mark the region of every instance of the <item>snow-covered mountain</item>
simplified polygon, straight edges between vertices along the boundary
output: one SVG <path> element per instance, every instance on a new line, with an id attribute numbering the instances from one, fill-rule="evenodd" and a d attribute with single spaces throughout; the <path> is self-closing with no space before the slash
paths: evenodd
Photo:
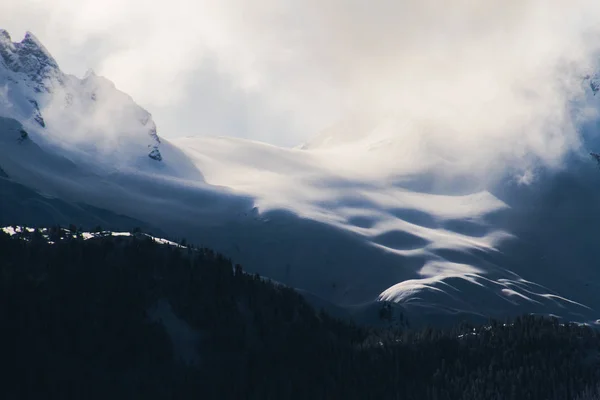
<path id="1" fill-rule="evenodd" d="M 82 79 L 63 73 L 55 60 L 34 35 L 28 32 L 22 42 L 12 42 L 8 32 L 0 29 L 0 115 L 20 121 L 25 129 L 35 140 L 60 149 L 68 149 L 72 156 L 94 161 L 101 166 L 111 165 L 119 168 L 150 168 L 154 170 L 169 169 L 161 164 L 165 153 L 169 153 L 168 144 L 163 146 L 151 114 L 139 106 L 126 94 L 116 89 L 113 83 L 89 70 Z"/>
<path id="2" fill-rule="evenodd" d="M 348 313 L 365 317 L 379 299 L 395 301 L 412 320 L 441 321 L 461 316 L 500 317 L 528 312 L 555 315 L 571 320 L 593 323 L 600 318 L 600 251 L 594 228 L 600 225 L 600 173 L 585 152 L 571 154 L 567 171 L 538 171 L 538 179 L 530 185 L 521 185 L 513 179 L 501 179 L 489 186 L 467 185 L 458 178 L 442 182 L 430 172 L 430 164 L 439 160 L 405 160 L 404 174 L 376 174 L 378 163 L 389 162 L 389 158 L 378 156 L 398 146 L 385 133 L 399 121 L 391 119 L 378 123 L 351 121 L 335 128 L 302 149 L 286 149 L 246 140 L 223 138 L 183 138 L 171 141 L 160 138 L 149 114 L 106 79 L 89 73 L 82 79 L 63 74 L 49 53 L 30 33 L 19 43 L 13 43 L 6 32 L 0 32 L 0 172 L 5 179 L 32 188 L 44 195 L 107 209 L 157 226 L 172 238 L 181 238 L 222 251 L 249 270 L 300 289 L 316 303 L 344 309 Z M 335 132 L 352 129 L 375 133 L 343 142 Z M 583 127 L 590 134 L 598 128 L 593 122 Z M 590 84 L 590 101 L 598 101 Z"/>

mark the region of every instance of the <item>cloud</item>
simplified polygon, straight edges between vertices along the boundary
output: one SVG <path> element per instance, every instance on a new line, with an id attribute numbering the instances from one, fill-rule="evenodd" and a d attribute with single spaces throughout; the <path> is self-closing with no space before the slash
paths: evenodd
<path id="1" fill-rule="evenodd" d="M 4 113 L 8 114 L 9 112 L 13 107 L 13 106 L 8 99 L 9 93 L 7 84 L 2 86 L 0 86 L 0 111 L 4 112 Z"/>
<path id="2" fill-rule="evenodd" d="M 595 67 L 600 37 L 600 3 L 594 0 L 494 0 L 381 0 L 377 1 L 351 0 L 306 1 L 178 0 L 150 2 L 138 0 L 79 0 L 4 0 L 0 5 L 0 24 L 18 34 L 30 29 L 43 41 L 66 70 L 81 74 L 88 66 L 106 76 L 154 114 L 161 132 L 168 136 L 203 134 L 221 134 L 247 137 L 287 145 L 298 144 L 326 126 L 349 117 L 373 120 L 391 119 L 402 123 L 388 124 L 385 133 L 404 149 L 452 163 L 459 169 L 499 170 L 498 165 L 528 168 L 534 161 L 557 167 L 568 150 L 578 147 L 579 139 L 570 111 L 570 104 L 582 95 L 581 76 Z M 352 131 L 347 127 L 336 133 L 339 141 L 371 134 Z"/>

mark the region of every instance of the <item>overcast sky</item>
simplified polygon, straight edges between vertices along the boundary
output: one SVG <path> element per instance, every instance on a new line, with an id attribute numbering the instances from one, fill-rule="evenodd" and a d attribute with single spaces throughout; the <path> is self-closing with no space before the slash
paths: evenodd
<path id="1" fill-rule="evenodd" d="M 81 76 L 89 67 L 108 78 L 153 114 L 161 136 L 222 135 L 245 137 L 281 145 L 297 145 L 331 124 L 350 115 L 379 115 L 386 112 L 427 122 L 412 134 L 427 138 L 430 143 L 452 140 L 452 146 L 468 148 L 470 152 L 509 152 L 520 156 L 537 146 L 543 157 L 553 158 L 578 141 L 565 108 L 580 90 L 578 75 L 593 67 L 600 44 L 600 2 L 596 0 L 257 0 L 1 0 L 0 5 L 0 26 L 9 30 L 15 40 L 20 40 L 26 30 L 32 31 L 53 54 L 65 72 Z"/>

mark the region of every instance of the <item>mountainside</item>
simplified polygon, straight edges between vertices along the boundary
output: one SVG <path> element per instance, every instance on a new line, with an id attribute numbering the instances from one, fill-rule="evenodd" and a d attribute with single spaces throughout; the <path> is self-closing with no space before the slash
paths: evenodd
<path id="1" fill-rule="evenodd" d="M 526 186 L 507 176 L 491 185 L 471 185 L 467 179 L 434 175 L 430 166 L 451 160 L 403 158 L 403 173 L 385 174 L 379 168 L 390 162 L 391 148 L 403 147 L 397 142 L 390 142 L 386 132 L 400 122 L 390 118 L 375 125 L 385 126 L 362 140 L 335 144 L 337 139 L 322 138 L 321 144 L 298 149 L 285 149 L 251 141 L 223 138 L 183 138 L 170 141 L 160 138 L 149 114 L 105 79 L 90 73 L 81 79 L 64 74 L 45 48 L 29 33 L 21 43 L 13 43 L 6 32 L 0 32 L 0 172 L 9 181 L 68 203 L 83 203 L 146 222 L 172 238 L 187 238 L 190 242 L 209 246 L 256 272 L 303 291 L 316 304 L 329 304 L 360 320 L 369 320 L 379 300 L 390 300 L 415 322 L 443 323 L 461 318 L 482 319 L 530 313 L 553 315 L 573 321 L 595 324 L 600 317 L 600 271 L 596 268 L 600 253 L 593 229 L 600 221 L 600 173 L 584 149 L 594 150 L 596 121 L 585 124 L 581 152 L 571 154 L 567 169 L 559 171 L 541 168 L 536 181 Z M 374 129 L 367 123 L 349 122 L 338 129 Z M 593 81 L 587 85 L 589 105 L 596 108 Z M 10 223 L 33 223 L 30 219 Z"/>
<path id="2" fill-rule="evenodd" d="M 37 192 L 13 181 L 8 177 L 0 176 L 0 194 L 2 201 L 0 208 L 0 225 L 6 226 L 24 224 L 31 226 L 51 226 L 56 225 L 67 226 L 73 224 L 84 229 L 91 230 L 100 227 L 107 229 L 121 231 L 130 231 L 136 228 L 162 236 L 167 235 L 155 226 L 123 215 L 119 215 L 107 210 L 80 203 L 74 203 Z"/>
<path id="3" fill-rule="evenodd" d="M 578 324 L 561 324 L 558 320 L 526 317 L 478 326 L 460 325 L 447 329 L 410 330 L 402 323 L 399 329 L 376 329 L 353 325 L 312 309 L 296 291 L 245 272 L 225 257 L 209 249 L 185 247 L 141 233 L 81 232 L 51 227 L 47 229 L 0 227 L 0 334 L 0 364 L 4 372 L 0 393 L 1 398 L 161 399 L 175 397 L 181 399 L 398 399 L 574 399 L 588 388 L 591 394 L 600 377 L 599 361 L 600 332 Z M 386 321 L 391 317 L 383 306 L 378 318 Z"/>
<path id="4" fill-rule="evenodd" d="M 69 151 L 71 158 L 94 164 L 101 169 L 115 169 L 132 168 L 143 171 L 166 172 L 179 176 L 191 175 L 199 179 L 197 172 L 177 163 L 177 153 L 158 136 L 157 128 L 149 112 L 140 107 L 126 94 L 116 89 L 113 83 L 89 70 L 82 79 L 63 73 L 54 59 L 41 43 L 29 31 L 21 42 L 13 43 L 7 31 L 0 30 L 0 115 L 20 121 L 26 131 L 33 140 L 59 151 Z"/>

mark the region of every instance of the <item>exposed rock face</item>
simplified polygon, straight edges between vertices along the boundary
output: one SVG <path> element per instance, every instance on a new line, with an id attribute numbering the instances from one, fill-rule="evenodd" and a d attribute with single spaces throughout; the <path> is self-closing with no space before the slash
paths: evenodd
<path id="1" fill-rule="evenodd" d="M 27 132 L 23 129 L 22 129 L 19 131 L 20 135 L 18 139 L 18 142 L 21 143 L 27 140 L 28 140 L 29 136 Z"/>
<path id="2" fill-rule="evenodd" d="M 148 156 L 152 159 L 156 160 L 157 161 L 162 161 L 162 156 L 157 146 L 154 146 L 150 152 Z"/>
<path id="3" fill-rule="evenodd" d="M 29 103 L 34 107 L 33 113 L 33 117 L 34 121 L 40 125 L 41 127 L 45 128 L 46 126 L 45 122 L 40 110 L 39 105 L 37 101 L 32 99 L 28 99 Z"/>
<path id="4" fill-rule="evenodd" d="M 28 32 L 20 43 L 13 43 L 8 32 L 4 30 L 0 30 L 0 55 L 4 63 L 11 71 L 24 74 L 32 81 L 36 83 L 35 90 L 39 92 L 51 90 L 51 81 L 55 80 L 62 84 L 63 76 L 56 61 L 34 35 Z"/>
<path id="5" fill-rule="evenodd" d="M 590 88 L 595 96 L 600 90 L 600 77 L 597 73 L 593 75 L 589 75 L 584 77 L 584 80 L 588 82 Z"/>

